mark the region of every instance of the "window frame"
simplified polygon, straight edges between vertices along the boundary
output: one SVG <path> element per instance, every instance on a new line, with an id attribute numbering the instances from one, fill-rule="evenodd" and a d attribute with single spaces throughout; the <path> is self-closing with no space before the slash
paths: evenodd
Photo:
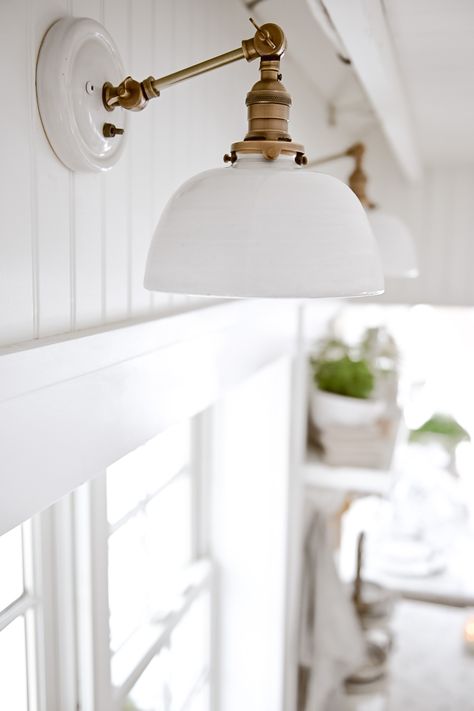
<path id="1" fill-rule="evenodd" d="M 43 599 L 39 573 L 42 567 L 40 556 L 41 531 L 39 518 L 35 517 L 21 525 L 21 546 L 23 591 L 21 595 L 0 611 L 0 633 L 16 620 L 23 618 L 24 622 L 24 638 L 26 666 L 27 690 L 27 703 L 28 711 L 46 711 L 44 687 L 46 656 L 41 641 L 43 634 Z"/>
<path id="2" fill-rule="evenodd" d="M 156 637 L 132 668 L 120 686 L 113 686 L 111 674 L 112 656 L 109 641 L 108 564 L 108 538 L 133 514 L 129 512 L 110 526 L 107 519 L 107 498 L 106 471 L 71 494 L 73 511 L 74 543 L 73 555 L 76 580 L 82 580 L 83 594 L 77 589 L 75 610 L 77 635 L 75 645 L 78 684 L 75 708 L 84 711 L 120 711 L 127 696 L 156 654 L 169 645 L 172 633 L 195 601 L 205 594 L 209 595 L 211 610 L 209 633 L 210 660 L 209 667 L 200 677 L 185 704 L 183 711 L 194 694 L 198 693 L 204 683 L 212 684 L 212 614 L 214 598 L 213 567 L 208 556 L 209 547 L 202 506 L 207 498 L 204 459 L 205 412 L 190 418 L 191 436 L 189 470 L 191 485 L 191 552 L 194 559 L 186 569 L 187 582 L 178 606 L 157 625 Z M 134 507 L 137 511 L 184 473 L 182 468 L 153 493 Z"/>
<path id="3" fill-rule="evenodd" d="M 3 476 L 5 495 L 0 502 L 0 533 L 7 531 L 106 470 L 107 466 L 177 420 L 203 412 L 236 387 L 278 359 L 293 355 L 300 307 L 293 304 L 280 305 L 277 311 L 268 302 L 243 301 L 215 305 L 170 318 L 130 322 L 31 342 L 7 349 L 0 359 L 0 418 L 4 459 L 10 463 Z M 38 579 L 38 661 L 45 660 L 38 677 L 40 711 L 109 711 L 109 707 L 98 702 L 84 659 L 98 630 L 93 618 L 84 629 L 74 598 L 81 599 L 81 609 L 100 610 L 100 595 L 84 593 L 89 577 L 97 579 L 102 561 L 90 553 L 100 526 L 90 529 L 80 545 L 76 521 L 82 514 L 95 518 L 95 483 L 89 484 L 81 496 L 68 496 L 66 504 L 55 506 L 39 515 L 41 534 Z M 194 524 L 198 534 L 207 532 L 209 503 L 201 490 L 202 520 Z M 202 557 L 208 552 L 205 535 L 197 546 Z M 65 654 L 53 654 L 57 640 Z M 62 612 L 55 615 L 55 598 Z M 216 609 L 211 592 L 212 615 Z M 211 632 L 211 656 L 215 649 Z"/>

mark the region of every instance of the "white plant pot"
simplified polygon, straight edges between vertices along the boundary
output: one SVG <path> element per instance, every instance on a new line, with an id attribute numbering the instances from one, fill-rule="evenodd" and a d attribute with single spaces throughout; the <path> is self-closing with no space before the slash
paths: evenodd
<path id="1" fill-rule="evenodd" d="M 323 391 L 313 387 L 310 398 L 310 412 L 313 423 L 320 428 L 335 424 L 349 426 L 367 425 L 373 423 L 382 415 L 386 408 L 386 403 L 381 400 L 364 399 L 349 397 Z"/>

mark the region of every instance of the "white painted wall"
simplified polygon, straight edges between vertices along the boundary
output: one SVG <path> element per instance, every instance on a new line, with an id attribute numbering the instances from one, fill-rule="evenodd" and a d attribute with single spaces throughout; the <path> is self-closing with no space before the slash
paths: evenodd
<path id="1" fill-rule="evenodd" d="M 245 95 L 257 75 L 257 64 L 239 63 L 170 89 L 143 113 L 131 115 L 128 147 L 121 163 L 106 175 L 72 174 L 58 162 L 47 143 L 38 115 L 34 85 L 36 55 L 45 32 L 53 22 L 64 15 L 90 16 L 104 23 L 119 45 L 127 71 L 139 77 L 162 74 L 239 45 L 242 38 L 252 35 L 247 12 L 240 0 L 3 0 L 0 4 L 0 79 L 8 89 L 8 104 L 0 120 L 0 346 L 136 317 L 160 316 L 202 304 L 202 300 L 147 293 L 142 286 L 144 262 L 153 227 L 169 195 L 182 181 L 199 170 L 219 165 L 231 142 L 243 136 L 246 129 Z M 385 299 L 393 301 L 430 301 L 438 303 L 474 303 L 474 281 L 470 278 L 473 166 L 428 169 L 420 186 L 409 187 L 402 179 L 382 140 L 373 132 L 367 138 L 372 194 L 383 207 L 394 210 L 409 222 L 417 239 L 423 276 L 415 283 L 391 284 Z M 318 92 L 317 82 L 329 85 L 336 66 L 306 64 L 303 71 L 293 62 L 291 49 L 300 39 L 294 27 L 289 27 L 289 49 L 282 66 L 285 83 L 294 97 L 290 127 L 293 138 L 304 143 L 311 158 L 340 149 L 355 139 L 346 120 L 338 127 L 327 127 L 327 105 Z M 351 166 L 343 163 L 321 168 L 346 179 Z M 264 3 L 257 9 L 263 18 L 266 12 Z M 315 44 L 322 41 L 315 25 Z"/>
<path id="2" fill-rule="evenodd" d="M 382 298 L 395 302 L 408 303 L 426 303 L 438 305 L 474 306 L 474 281 L 472 277 L 472 265 L 474 261 L 474 165 L 436 165 L 426 169 L 423 182 L 408 192 L 404 187 L 399 194 L 388 192 L 384 204 L 394 206 L 393 211 L 403 216 L 416 238 L 420 270 L 418 279 L 390 284 L 390 293 Z"/>
<path id="3" fill-rule="evenodd" d="M 438 305 L 474 306 L 474 281 L 472 277 L 472 265 L 474 261 L 474 164 L 432 164 L 425 167 L 423 178 L 419 183 L 410 184 L 403 180 L 396 167 L 391 161 L 380 137 L 373 135 L 370 140 L 367 158 L 367 170 L 370 177 L 369 194 L 381 208 L 401 217 L 409 227 L 416 241 L 420 272 L 419 278 L 412 280 L 392 280 L 386 284 L 386 293 L 377 300 L 395 303 L 426 303 Z"/>
<path id="4" fill-rule="evenodd" d="M 367 134 L 359 136 L 367 145 L 365 167 L 369 180 L 367 190 L 368 195 L 381 209 L 398 216 L 407 224 L 415 240 L 421 275 L 416 279 L 387 279 L 384 294 L 370 299 L 379 303 L 422 303 L 453 306 L 474 306 L 474 283 L 471 272 L 471 266 L 474 261 L 474 164 L 431 164 L 426 166 L 421 180 L 413 183 L 407 182 L 394 161 L 379 128 L 373 127 Z M 347 157 L 333 163 L 322 165 L 323 170 L 345 181 L 353 168 L 353 161 Z"/>
<path id="5" fill-rule="evenodd" d="M 290 364 L 288 360 L 281 360 L 253 377 L 213 407 L 213 425 L 215 457 L 212 469 L 212 495 L 210 524 L 211 554 L 216 563 L 218 591 L 216 666 L 217 688 L 216 710 L 223 711 L 276 711 L 283 708 L 286 619 L 287 530 L 288 520 L 290 395 Z"/>
<path id="6" fill-rule="evenodd" d="M 0 7 L 0 75 L 2 86 L 8 86 L 8 106 L 2 112 L 0 138 L 0 346 L 135 317 L 168 314 L 200 303 L 185 297 L 152 295 L 141 287 L 144 263 L 152 230 L 169 195 L 181 182 L 199 170 L 219 166 L 232 141 L 241 139 L 246 131 L 245 95 L 257 77 L 257 64 L 242 62 L 167 90 L 144 112 L 131 116 L 127 151 L 120 163 L 107 175 L 73 174 L 63 167 L 50 149 L 39 120 L 34 85 L 37 52 L 45 32 L 54 21 L 65 15 L 90 16 L 105 24 L 119 46 L 127 72 L 139 78 L 154 74 L 158 76 L 240 45 L 241 40 L 254 34 L 241 0 L 11 0 L 2 0 Z M 326 129 L 326 108 L 307 79 L 301 77 L 289 58 L 283 66 L 286 84 L 293 94 L 292 131 L 296 140 L 305 142 L 311 156 L 346 141 L 341 131 Z"/>

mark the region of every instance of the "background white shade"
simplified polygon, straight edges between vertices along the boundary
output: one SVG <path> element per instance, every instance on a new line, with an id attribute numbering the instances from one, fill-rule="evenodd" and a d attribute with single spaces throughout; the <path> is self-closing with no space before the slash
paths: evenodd
<path id="1" fill-rule="evenodd" d="M 290 157 L 268 162 L 260 156 L 242 157 L 232 166 L 212 170 L 199 174 L 182 185 L 168 203 L 155 232 L 147 261 L 145 288 L 157 291 L 230 297 L 278 297 L 282 298 L 356 296 L 383 292 L 384 287 L 382 270 L 377 248 L 364 209 L 350 189 L 336 178 L 298 167 Z"/>
<path id="2" fill-rule="evenodd" d="M 418 266 L 414 240 L 405 224 L 397 217 L 375 208 L 368 211 L 369 222 L 378 245 L 382 261 L 384 276 L 388 278 L 412 278 L 418 276 Z"/>

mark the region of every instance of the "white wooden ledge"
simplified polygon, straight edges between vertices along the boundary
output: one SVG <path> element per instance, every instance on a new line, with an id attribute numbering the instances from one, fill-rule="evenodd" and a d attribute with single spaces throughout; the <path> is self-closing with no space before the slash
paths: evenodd
<path id="1" fill-rule="evenodd" d="M 0 350 L 0 534 L 49 505 L 85 481 L 103 472 L 108 465 L 173 423 L 196 414 L 274 360 L 291 353 L 296 341 L 297 308 L 295 302 L 235 301 L 168 318 L 79 333 L 66 337 L 31 343 Z"/>

